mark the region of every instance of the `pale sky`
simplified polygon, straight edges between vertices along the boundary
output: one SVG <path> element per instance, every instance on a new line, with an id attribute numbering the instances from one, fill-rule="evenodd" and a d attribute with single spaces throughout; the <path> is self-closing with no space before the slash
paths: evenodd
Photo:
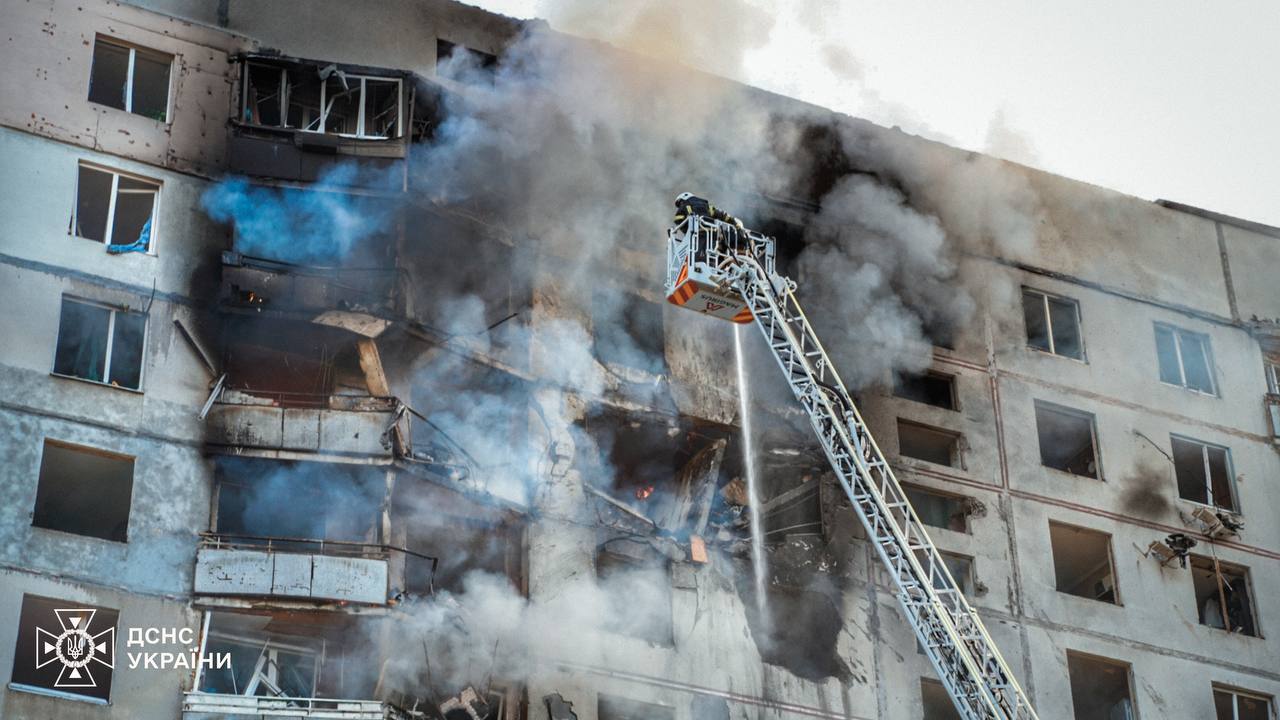
<path id="1" fill-rule="evenodd" d="M 976 1 L 744 0 L 767 10 L 775 18 L 767 44 L 746 54 L 743 82 L 965 148 L 984 151 L 1058 174 L 1150 199 L 1164 198 L 1280 227 L 1280 2 L 1259 0 L 1023 0 Z M 556 10 L 565 0 L 468 0 L 477 6 L 517 17 L 547 17 L 558 30 Z M 601 13 L 637 0 L 595 1 Z"/>

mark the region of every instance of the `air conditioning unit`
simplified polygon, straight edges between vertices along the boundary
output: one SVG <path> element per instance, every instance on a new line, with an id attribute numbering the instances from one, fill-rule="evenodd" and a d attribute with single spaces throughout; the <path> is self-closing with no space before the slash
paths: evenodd
<path id="1" fill-rule="evenodd" d="M 1181 567 L 1186 568 L 1186 559 L 1190 549 L 1196 545 L 1196 541 L 1182 533 L 1172 533 L 1163 541 L 1154 541 L 1148 546 L 1147 555 L 1156 557 L 1162 565 L 1169 566 L 1174 560 L 1178 560 Z"/>
<path id="2" fill-rule="evenodd" d="M 1244 519 L 1238 514 L 1225 510 L 1206 507 L 1197 507 L 1191 515 L 1202 524 L 1204 533 L 1212 537 L 1220 537 L 1238 535 L 1244 526 Z"/>

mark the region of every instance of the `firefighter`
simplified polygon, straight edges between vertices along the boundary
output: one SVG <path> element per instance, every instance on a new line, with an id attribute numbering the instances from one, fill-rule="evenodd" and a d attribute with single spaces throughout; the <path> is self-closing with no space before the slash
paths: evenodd
<path id="1" fill-rule="evenodd" d="M 676 213 L 674 219 L 674 225 L 680 225 L 691 215 L 707 217 L 734 225 L 738 230 L 743 230 L 744 226 L 741 220 L 714 206 L 707 199 L 694 195 L 689 192 L 682 192 L 675 200 Z"/>

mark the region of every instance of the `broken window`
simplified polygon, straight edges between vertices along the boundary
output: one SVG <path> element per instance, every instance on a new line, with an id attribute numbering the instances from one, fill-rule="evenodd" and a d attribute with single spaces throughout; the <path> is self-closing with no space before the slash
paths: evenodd
<path id="1" fill-rule="evenodd" d="M 104 243 L 112 253 L 129 251 L 150 252 L 155 233 L 154 221 L 161 186 L 158 182 L 120 174 L 116 172 L 80 164 L 78 174 L 77 193 L 73 225 L 76 236 Z"/>
<path id="2" fill-rule="evenodd" d="M 169 77 L 173 56 L 155 51 L 131 46 L 99 36 L 95 40 L 88 97 L 89 101 L 148 117 L 160 122 L 166 121 L 169 95 Z"/>
<path id="3" fill-rule="evenodd" d="M 1172 454 L 1180 498 L 1233 511 L 1237 508 L 1234 496 L 1229 452 L 1227 448 L 1177 436 L 1171 436 Z"/>
<path id="4" fill-rule="evenodd" d="M 1249 571 L 1246 567 L 1220 562 L 1215 557 L 1193 556 L 1191 560 L 1191 572 L 1200 624 L 1250 636 L 1257 636 Z"/>
<path id="5" fill-rule="evenodd" d="M 63 297 L 53 373 L 135 390 L 140 389 L 146 320 L 146 315 L 127 310 Z"/>
<path id="6" fill-rule="evenodd" d="M 104 704 L 109 702 L 116 653 L 118 610 L 85 604 L 82 600 L 71 601 L 23 594 L 13 658 L 31 659 L 23 662 L 13 662 L 10 688 L 36 692 L 71 696 Z M 81 655 L 73 665 L 67 660 L 75 657 L 70 646 L 74 643 L 80 647 Z M 74 714 L 51 711 L 54 716 Z"/>
<path id="7" fill-rule="evenodd" d="M 922 375 L 895 377 L 894 394 L 898 397 L 950 410 L 956 410 L 955 376 L 940 373 L 928 372 Z"/>
<path id="8" fill-rule="evenodd" d="M 897 423 L 900 455 L 945 466 L 961 467 L 959 444 L 960 435 L 956 433 L 900 419 Z"/>
<path id="9" fill-rule="evenodd" d="M 367 139 L 388 139 L 402 136 L 401 78 L 349 74 L 330 65 L 323 68 L 307 67 L 283 67 L 268 63 L 248 61 L 244 65 L 241 120 L 247 124 L 268 127 L 288 128 Z"/>
<path id="10" fill-rule="evenodd" d="M 211 629 L 204 651 L 206 659 L 230 655 L 230 667 L 222 667 L 212 662 L 202 668 L 200 692 L 245 696 L 310 698 L 315 696 L 315 687 L 319 668 L 318 649 L 307 639 L 282 637 L 271 635 L 256 637 L 227 634 Z"/>
<path id="11" fill-rule="evenodd" d="M 1092 414 L 1035 401 L 1035 410 L 1041 462 L 1044 466 L 1081 476 L 1099 478 L 1099 459 L 1096 443 L 1095 419 Z"/>
<path id="12" fill-rule="evenodd" d="M 1101 532 L 1051 521 L 1049 525 L 1056 589 L 1060 592 L 1119 605 L 1112 560 L 1110 535 Z"/>
<path id="13" fill-rule="evenodd" d="M 675 714 L 674 709 L 668 706 L 648 703 L 601 693 L 598 697 L 597 716 L 599 720 L 675 720 Z"/>
<path id="14" fill-rule="evenodd" d="M 43 444 L 37 492 L 32 521 L 33 526 L 126 543 L 132 492 L 134 458 L 94 448 L 46 439 Z"/>
<path id="15" fill-rule="evenodd" d="M 903 491 L 921 522 L 927 525 L 959 532 L 968 532 L 968 511 L 966 498 L 942 493 L 911 485 L 903 485 Z"/>
<path id="16" fill-rule="evenodd" d="M 766 587 L 767 598 L 763 605 L 754 601 L 756 591 L 751 582 L 751 574 L 749 570 L 738 574 L 737 580 L 740 596 L 744 601 L 750 634 L 764 662 L 784 668 L 797 677 L 819 682 L 827 678 L 849 679 L 850 670 L 838 647 L 839 637 L 829 629 L 841 626 L 842 621 L 837 605 L 827 593 L 769 583 Z"/>
<path id="17" fill-rule="evenodd" d="M 1271 698 L 1253 693 L 1215 685 L 1213 689 L 1213 695 L 1215 711 L 1215 720 L 1273 720 Z"/>
<path id="18" fill-rule="evenodd" d="M 596 554 L 596 570 L 597 580 L 606 597 L 607 606 L 604 614 L 603 629 L 647 641 L 657 646 L 670 647 L 674 644 L 672 621 L 672 595 L 667 560 L 650 548 L 623 539 L 614 539 L 601 545 Z"/>
<path id="19" fill-rule="evenodd" d="M 1081 360 L 1085 357 L 1081 335 L 1078 303 L 1074 300 L 1048 294 L 1040 291 L 1023 288 L 1024 317 L 1026 328 L 1028 346 L 1049 353 Z"/>
<path id="20" fill-rule="evenodd" d="M 1130 666 L 1126 663 L 1068 651 L 1067 658 L 1075 720 L 1134 720 L 1133 702 L 1130 687 Z"/>
<path id="21" fill-rule="evenodd" d="M 1213 364 L 1209 336 L 1156 322 L 1155 335 L 1160 381 L 1211 395 L 1216 393 L 1213 378 Z"/>
<path id="22" fill-rule="evenodd" d="M 961 720 L 952 700 L 944 685 L 940 681 L 929 678 L 921 678 L 921 695 L 923 710 L 923 720 Z"/>

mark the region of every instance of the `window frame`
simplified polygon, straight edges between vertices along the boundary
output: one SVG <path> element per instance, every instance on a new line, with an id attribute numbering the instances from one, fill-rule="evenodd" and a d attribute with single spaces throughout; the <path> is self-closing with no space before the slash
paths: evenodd
<path id="1" fill-rule="evenodd" d="M 1232 699 L 1232 720 L 1239 720 L 1239 698 L 1243 697 L 1263 703 L 1267 706 L 1267 719 L 1272 720 L 1276 717 L 1276 708 L 1273 696 L 1238 688 L 1234 686 L 1217 683 L 1210 683 L 1213 695 L 1220 693 L 1230 695 Z"/>
<path id="2" fill-rule="evenodd" d="M 1068 669 L 1067 676 L 1069 688 L 1071 684 L 1070 659 L 1073 656 L 1088 662 L 1111 665 L 1125 669 L 1127 697 L 1132 720 L 1137 720 L 1140 716 L 1134 692 L 1135 680 L 1133 663 L 1092 653 L 1079 651 L 1068 648 L 1065 651 Z M 1072 693 L 1071 702 L 1072 717 L 1075 717 L 1075 699 Z"/>
<path id="3" fill-rule="evenodd" d="M 1248 601 L 1249 618 L 1252 624 L 1253 633 L 1236 632 L 1230 628 L 1228 609 L 1220 604 L 1219 610 L 1223 615 L 1224 627 L 1220 628 L 1203 622 L 1196 592 L 1195 578 L 1194 574 L 1189 574 L 1193 597 L 1192 605 L 1196 615 L 1196 625 L 1212 630 L 1223 632 L 1229 635 L 1265 639 L 1258 609 L 1258 598 L 1254 587 L 1251 568 L 1237 563 L 1222 561 L 1214 555 L 1191 554 L 1189 565 L 1192 571 L 1197 570 L 1197 561 L 1204 561 L 1211 564 L 1215 575 L 1215 580 L 1219 585 L 1219 592 L 1222 592 L 1220 575 L 1229 573 L 1237 575 L 1243 581 Z"/>
<path id="4" fill-rule="evenodd" d="M 1054 571 L 1054 587 L 1057 594 L 1080 598 L 1093 602 L 1113 605 L 1119 607 L 1124 607 L 1123 599 L 1121 595 L 1114 549 L 1114 535 L 1097 529 L 1060 521 L 1052 518 L 1048 520 L 1050 540 L 1049 544 L 1050 556 Z M 1055 526 L 1070 531 L 1088 533 L 1103 536 L 1106 540 L 1107 566 L 1112 583 L 1111 593 L 1114 600 L 1105 600 L 1101 598 L 1084 595 L 1079 595 L 1057 587 L 1057 557 L 1054 551 L 1053 530 Z"/>
<path id="5" fill-rule="evenodd" d="M 1267 388 L 1266 392 L 1273 395 L 1280 394 L 1280 357 L 1264 356 L 1263 360 L 1264 366 L 1264 374 Z"/>
<path id="6" fill-rule="evenodd" d="M 1170 433 L 1170 456 L 1173 457 L 1173 443 L 1177 441 L 1200 446 L 1205 475 L 1207 503 L 1184 497 L 1178 491 L 1178 499 L 1215 510 L 1222 510 L 1241 515 L 1240 504 L 1232 454 L 1230 447 L 1204 441 L 1177 433 Z M 1230 507 L 1220 506 L 1213 504 L 1213 481 L 1208 454 L 1210 448 L 1224 451 L 1225 468 L 1229 491 L 1232 503 Z M 1174 482 L 1178 483 L 1177 472 L 1175 463 Z"/>
<path id="7" fill-rule="evenodd" d="M 318 124 L 318 130 L 307 127 L 293 127 L 288 124 L 289 97 L 293 87 L 289 80 L 289 68 L 246 58 L 241 74 L 241 88 L 239 109 L 236 120 L 241 125 L 258 128 L 291 130 L 363 140 L 398 140 L 404 138 L 406 114 L 403 78 L 362 74 L 344 73 L 346 80 L 360 80 L 359 103 L 356 133 L 332 133 L 325 130 L 329 109 L 327 101 L 328 79 L 320 81 L 320 116 L 310 124 Z M 279 70 L 282 90 L 279 95 L 281 125 L 268 125 L 244 120 L 244 114 L 248 104 L 249 74 L 251 66 Z M 365 134 L 366 111 L 365 94 L 368 80 L 396 83 L 396 94 L 397 114 L 395 136 Z"/>
<path id="8" fill-rule="evenodd" d="M 1207 397 L 1221 397 L 1216 376 L 1216 369 L 1210 336 L 1206 333 L 1202 333 L 1190 330 L 1166 322 L 1154 321 L 1153 339 L 1157 338 L 1161 329 L 1169 331 L 1173 337 L 1175 353 L 1181 384 L 1170 383 L 1161 377 L 1159 344 L 1156 340 L 1157 378 L 1161 384 L 1171 387 L 1175 387 Z M 1202 342 L 1204 360 L 1211 389 L 1207 392 L 1188 385 L 1182 347 L 1184 335 L 1199 338 Z"/>
<path id="9" fill-rule="evenodd" d="M 1022 286 L 1021 297 L 1024 303 L 1024 343 L 1027 349 L 1037 352 L 1088 364 L 1088 357 L 1083 330 L 1082 312 L 1078 300 L 1069 297 L 1027 286 Z M 1079 358 L 1057 352 L 1056 343 L 1054 339 L 1052 315 L 1049 306 L 1049 298 L 1068 303 L 1073 307 L 1076 326 L 1076 330 L 1080 348 L 1080 354 Z M 1025 320 L 1025 296 L 1029 293 L 1040 296 L 1042 315 L 1044 319 L 1049 346 L 1048 350 L 1036 347 L 1030 344 L 1030 339 Z"/>
<path id="10" fill-rule="evenodd" d="M 86 169 L 111 175 L 111 188 L 108 200 L 108 209 L 102 243 L 104 248 L 113 244 L 114 223 L 118 199 L 120 179 L 124 178 L 154 186 L 151 216 L 151 226 L 147 248 L 144 254 L 150 256 L 157 256 L 159 219 L 164 181 L 112 168 L 87 161 L 79 160 L 76 167 L 76 189 L 72 215 L 71 234 L 78 239 L 99 243 L 99 241 L 79 234 L 80 170 Z M 125 194 L 142 194 L 150 191 L 134 190 L 124 190 Z"/>
<path id="11" fill-rule="evenodd" d="M 930 528 L 968 535 L 972 535 L 972 526 L 969 520 L 970 514 L 962 510 L 961 514 L 964 530 L 955 530 L 949 527 L 938 526 L 924 520 L 909 496 L 909 493 L 916 493 L 954 501 L 963 506 L 972 499 L 968 496 L 940 490 L 914 483 L 903 482 L 901 484 L 905 497 L 911 504 L 912 511 L 915 515 L 918 522 Z"/>
<path id="12" fill-rule="evenodd" d="M 119 452 L 95 446 L 81 444 L 46 435 L 42 438 L 37 469 L 37 480 L 35 504 L 32 511 L 29 527 L 38 529 L 42 531 L 60 533 L 82 539 L 86 539 L 125 545 L 130 543 L 129 528 L 134 516 L 133 504 L 135 497 L 138 456 Z M 129 482 L 129 501 L 125 507 L 124 525 L 125 525 L 124 537 L 119 539 L 84 533 L 62 527 L 51 527 L 47 525 L 37 524 L 41 483 L 50 446 L 67 451 L 102 457 L 115 461 L 127 461 L 130 467 Z"/>
<path id="13" fill-rule="evenodd" d="M 965 455 L 963 445 L 964 433 L 905 418 L 900 416 L 896 418 L 897 424 L 895 428 L 898 442 L 898 458 L 918 462 L 925 463 L 931 466 L 946 467 L 961 471 L 967 470 L 965 463 Z M 947 436 L 952 439 L 951 451 L 952 461 L 944 465 L 936 463 L 930 460 L 909 455 L 902 451 L 902 442 L 901 429 L 903 425 L 911 426 L 934 434 Z"/>
<path id="14" fill-rule="evenodd" d="M 1097 423 L 1097 417 L 1094 413 L 1069 407 L 1046 401 L 1033 399 L 1033 409 L 1036 415 L 1037 448 L 1040 452 L 1040 442 L 1039 411 L 1043 410 L 1047 412 L 1074 417 L 1088 421 L 1089 425 L 1095 472 L 1094 476 L 1083 475 L 1050 466 L 1045 464 L 1042 450 L 1040 453 L 1041 467 L 1057 472 L 1088 479 L 1092 479 L 1105 482 L 1101 459 L 1101 453 Z"/>
<path id="15" fill-rule="evenodd" d="M 105 346 L 105 360 L 103 368 L 103 380 L 97 380 L 56 372 L 58 349 L 57 336 L 55 336 L 50 374 L 52 376 L 94 384 L 128 392 L 143 394 L 146 381 L 146 351 L 150 332 L 149 313 L 131 310 L 120 306 L 67 294 L 62 294 L 60 300 L 58 331 L 60 335 L 62 324 L 62 303 L 68 301 L 101 308 L 110 311 L 107 329 L 107 342 Z M 139 363 L 139 380 L 137 388 L 131 388 L 121 385 L 114 385 L 109 382 L 116 316 L 121 312 L 140 315 L 144 318 Z"/>
<path id="16" fill-rule="evenodd" d="M 958 375 L 929 369 L 909 379 L 921 378 L 919 379 L 930 378 L 947 382 L 949 393 L 949 406 L 935 404 L 904 395 L 900 391 L 904 389 L 904 383 L 910 378 L 904 377 L 895 377 L 890 389 L 893 397 L 931 407 L 936 407 L 948 411 L 957 412 L 961 410 L 957 385 Z"/>
<path id="17" fill-rule="evenodd" d="M 124 109 L 87 100 L 93 104 L 133 114 L 138 114 L 143 117 L 148 117 L 132 110 L 135 79 L 136 57 L 139 52 L 158 60 L 165 60 L 168 67 L 164 120 L 149 119 L 170 126 L 173 118 L 174 62 L 176 55 L 98 33 L 95 37 L 90 59 L 90 87 L 93 81 L 93 68 L 98 42 L 128 51 L 128 63 L 126 72 L 125 95 L 125 105 Z"/>

